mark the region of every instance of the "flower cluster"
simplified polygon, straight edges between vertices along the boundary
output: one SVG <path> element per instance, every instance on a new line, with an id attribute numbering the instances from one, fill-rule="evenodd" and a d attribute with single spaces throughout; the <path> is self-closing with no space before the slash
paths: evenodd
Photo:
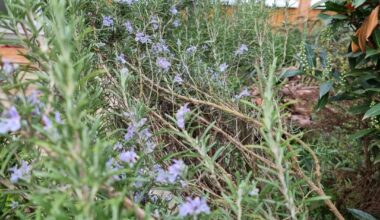
<path id="1" fill-rule="evenodd" d="M 132 23 L 128 20 L 126 20 L 124 24 L 126 30 L 127 30 L 129 34 L 131 34 L 135 31 L 134 30 Z"/>
<path id="2" fill-rule="evenodd" d="M 2 71 L 6 74 L 10 74 L 16 70 L 17 70 L 18 66 L 17 64 L 13 64 L 6 60 L 4 61 L 3 62 Z"/>
<path id="3" fill-rule="evenodd" d="M 125 55 L 122 53 L 120 54 L 116 57 L 117 62 L 122 63 L 120 64 L 125 64 L 127 62 L 125 58 Z"/>
<path id="4" fill-rule="evenodd" d="M 166 40 L 160 39 L 160 41 L 156 43 L 155 42 L 152 46 L 152 50 L 151 48 L 153 54 L 168 53 L 170 53 L 170 51 L 165 41 Z"/>
<path id="5" fill-rule="evenodd" d="M 150 138 L 153 136 L 149 128 L 143 128 L 147 120 L 146 118 L 143 118 L 139 120 L 138 121 L 134 115 L 135 114 L 128 114 L 131 120 L 131 124 L 130 122 L 127 129 L 127 133 L 123 136 L 125 141 L 130 141 L 131 139 L 136 137 L 137 138 L 137 142 L 144 146 L 144 152 L 147 153 L 152 153 L 156 147 L 156 143 Z"/>
<path id="6" fill-rule="evenodd" d="M 151 41 L 150 36 L 145 34 L 141 32 L 137 32 L 139 33 L 136 33 L 135 39 L 136 41 L 141 43 L 143 44 L 150 43 Z"/>
<path id="7" fill-rule="evenodd" d="M 17 111 L 17 109 L 13 106 L 14 107 L 10 107 L 4 114 L 3 112 L 3 117 L 0 118 L 0 134 L 5 134 L 9 132 L 14 132 L 20 129 L 21 127 L 21 118 Z"/>
<path id="8" fill-rule="evenodd" d="M 248 51 L 248 46 L 245 44 L 241 44 L 238 50 L 235 51 L 235 55 L 242 55 L 246 52 Z"/>
<path id="9" fill-rule="evenodd" d="M 210 209 L 205 199 L 203 198 L 197 197 L 193 199 L 189 197 L 185 200 L 187 201 L 181 205 L 180 204 L 179 211 L 179 215 L 182 217 L 188 216 L 188 215 L 192 216 L 196 216 L 203 213 L 208 214 L 210 213 Z"/>
<path id="10" fill-rule="evenodd" d="M 114 21 L 112 17 L 110 16 L 103 16 L 103 20 L 102 23 L 104 27 L 112 27 L 114 23 Z"/>
<path id="11" fill-rule="evenodd" d="M 221 64 L 219 67 L 219 71 L 222 73 L 226 71 L 229 66 L 230 65 L 228 65 L 225 63 Z"/>
<path id="12" fill-rule="evenodd" d="M 138 157 L 136 153 L 135 154 L 134 150 L 131 150 L 129 151 L 122 152 L 119 156 L 119 159 L 123 162 L 128 163 L 128 164 L 131 168 L 137 161 Z"/>
<path id="13" fill-rule="evenodd" d="M 21 160 L 21 166 L 19 167 L 16 165 L 8 170 L 12 173 L 11 174 L 10 180 L 12 183 L 16 183 L 21 179 L 26 180 L 30 179 L 30 173 L 31 169 L 27 162 L 23 160 L 22 162 Z"/>
<path id="14" fill-rule="evenodd" d="M 178 127 L 182 129 L 186 128 L 185 127 L 185 117 L 188 112 L 190 112 L 190 109 L 188 107 L 188 103 L 184 104 L 186 105 L 181 106 L 179 110 L 177 111 L 176 116 L 176 122 Z"/>
<path id="15" fill-rule="evenodd" d="M 113 172 L 117 172 L 123 169 L 124 169 L 124 167 L 120 165 L 118 161 L 113 158 L 110 158 L 106 163 L 106 167 L 109 171 Z M 113 175 L 113 179 L 117 181 L 121 180 L 126 178 L 126 174 L 125 173 L 121 173 L 123 174 Z"/>
<path id="16" fill-rule="evenodd" d="M 181 160 L 174 160 L 172 165 L 169 166 L 167 170 L 162 169 L 160 166 L 156 167 L 155 169 L 157 173 L 156 179 L 157 183 L 167 184 L 171 183 L 175 183 L 178 179 L 179 177 L 183 175 L 184 171 L 186 170 L 186 166 L 184 162 Z"/>
<path id="17" fill-rule="evenodd" d="M 165 72 L 168 72 L 171 66 L 171 64 L 166 58 L 162 57 L 158 57 L 156 61 L 156 65 Z"/>

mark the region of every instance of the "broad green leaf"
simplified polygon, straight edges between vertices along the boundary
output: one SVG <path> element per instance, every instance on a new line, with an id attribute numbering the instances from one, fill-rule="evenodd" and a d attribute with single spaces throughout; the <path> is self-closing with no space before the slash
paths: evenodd
<path id="1" fill-rule="evenodd" d="M 282 73 L 280 77 L 281 78 L 287 78 L 292 77 L 297 75 L 301 75 L 304 74 L 304 71 L 296 69 L 297 70 L 292 69 L 291 70 L 287 70 Z"/>
<path id="2" fill-rule="evenodd" d="M 369 214 L 363 211 L 357 209 L 349 208 L 348 207 L 348 211 L 357 219 L 362 220 L 377 220 L 376 218 Z"/>
<path id="3" fill-rule="evenodd" d="M 320 85 L 319 90 L 319 97 L 321 98 L 325 95 L 331 90 L 333 83 L 332 81 L 328 81 Z"/>
<path id="4" fill-rule="evenodd" d="M 380 31 L 379 29 L 375 29 L 372 35 L 378 49 L 380 46 Z"/>
<path id="5" fill-rule="evenodd" d="M 355 140 L 359 139 L 373 132 L 376 129 L 371 128 L 370 129 L 366 129 L 360 130 L 352 135 L 351 134 L 350 139 Z"/>
<path id="6" fill-rule="evenodd" d="M 353 0 L 352 5 L 356 8 L 357 8 L 363 4 L 363 2 L 364 4 L 366 0 Z"/>
<path id="7" fill-rule="evenodd" d="M 317 104 L 316 107 L 316 111 L 318 111 L 322 109 L 327 104 L 328 100 L 328 94 L 325 95 L 319 99 Z"/>
<path id="8" fill-rule="evenodd" d="M 369 109 L 365 114 L 363 118 L 363 120 L 365 119 L 379 115 L 380 115 L 380 103 L 378 104 L 377 104 Z"/>
<path id="9" fill-rule="evenodd" d="M 380 50 L 370 49 L 369 48 L 366 52 L 366 54 L 365 58 L 366 58 L 376 55 L 380 54 Z"/>

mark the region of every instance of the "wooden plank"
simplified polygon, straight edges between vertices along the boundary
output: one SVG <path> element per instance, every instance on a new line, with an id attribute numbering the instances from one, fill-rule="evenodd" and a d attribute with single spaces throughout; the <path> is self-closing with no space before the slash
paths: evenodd
<path id="1" fill-rule="evenodd" d="M 26 64 L 30 62 L 21 54 L 24 54 L 28 51 L 24 48 L 13 46 L 0 45 L 0 56 L 2 61 L 7 61 L 13 63 L 22 64 Z"/>

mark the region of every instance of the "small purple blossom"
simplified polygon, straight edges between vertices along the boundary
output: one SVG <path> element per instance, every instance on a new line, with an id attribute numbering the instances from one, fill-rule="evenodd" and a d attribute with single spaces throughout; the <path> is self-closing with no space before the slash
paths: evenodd
<path id="1" fill-rule="evenodd" d="M 136 163 L 137 159 L 137 154 L 132 150 L 123 152 L 119 155 L 119 159 L 124 162 L 129 164 L 130 168 L 131 167 Z"/>
<path id="2" fill-rule="evenodd" d="M 177 179 L 180 175 L 181 176 L 186 168 L 186 167 L 185 163 L 181 160 L 174 160 L 174 163 L 170 166 L 168 168 L 168 181 L 172 183 L 174 183 Z"/>
<path id="3" fill-rule="evenodd" d="M 177 15 L 178 13 L 178 11 L 176 7 L 174 6 L 173 5 L 170 9 L 170 13 L 173 15 Z"/>
<path id="4" fill-rule="evenodd" d="M 244 88 L 239 94 L 234 97 L 236 101 L 237 100 L 238 100 L 244 97 L 247 97 L 251 95 L 248 89 L 249 88 Z"/>
<path id="5" fill-rule="evenodd" d="M 180 108 L 177 112 L 176 115 L 176 122 L 178 127 L 182 129 L 186 128 L 185 127 L 185 119 L 186 113 L 190 112 L 190 109 L 188 107 L 188 103 L 187 103 L 181 107 Z"/>
<path id="6" fill-rule="evenodd" d="M 134 29 L 132 23 L 128 20 L 126 20 L 124 24 L 125 27 L 128 32 L 128 33 L 132 34 L 134 31 Z"/>
<path id="7" fill-rule="evenodd" d="M 181 160 L 174 160 L 173 164 L 170 166 L 169 166 L 167 171 L 163 169 L 159 166 L 155 168 L 155 173 L 157 173 L 156 177 L 155 179 L 157 183 L 166 184 L 170 183 L 171 184 L 175 183 L 178 179 L 181 175 L 182 176 L 187 167 L 185 163 Z"/>
<path id="8" fill-rule="evenodd" d="M 179 215 L 182 217 L 188 216 L 188 215 L 192 216 L 196 216 L 202 213 L 208 214 L 209 212 L 210 214 L 210 209 L 205 199 L 203 198 L 197 197 L 193 199 L 189 197 L 186 200 L 186 202 L 179 206 Z"/>
<path id="9" fill-rule="evenodd" d="M 136 127 L 132 124 L 130 124 L 127 130 L 127 133 L 125 134 L 124 139 L 125 141 L 129 141 L 135 134 L 136 130 Z"/>
<path id="10" fill-rule="evenodd" d="M 41 92 L 37 90 L 35 90 L 27 97 L 27 101 L 30 105 L 34 106 L 34 110 L 32 112 L 33 115 L 40 115 L 41 113 L 41 109 L 46 105 L 42 102 L 41 102 L 38 96 L 42 93 Z"/>
<path id="11" fill-rule="evenodd" d="M 154 15 L 155 16 L 151 16 L 150 21 L 150 22 L 152 26 L 153 30 L 157 30 L 159 28 L 159 24 L 158 17 Z"/>
<path id="12" fill-rule="evenodd" d="M 171 64 L 166 58 L 162 57 L 158 57 L 156 61 L 156 65 L 160 68 L 165 72 L 169 71 L 169 70 L 171 66 Z"/>
<path id="13" fill-rule="evenodd" d="M 42 121 L 44 125 L 44 129 L 46 130 L 50 130 L 53 126 L 53 123 L 52 122 L 47 115 L 43 115 L 42 117 Z"/>
<path id="14" fill-rule="evenodd" d="M 229 66 L 230 65 L 228 65 L 225 63 L 221 64 L 219 67 L 219 71 L 223 73 L 224 72 L 226 71 Z"/>
<path id="15" fill-rule="evenodd" d="M 143 152 L 148 154 L 153 152 L 157 145 L 157 144 L 152 141 L 147 141 L 146 144 L 146 146 L 144 150 L 145 151 Z"/>
<path id="16" fill-rule="evenodd" d="M 161 38 L 160 42 L 154 43 L 152 46 L 152 51 L 154 54 L 165 53 L 170 53 L 170 51 L 167 45 L 166 46 L 166 42 L 162 39 Z"/>
<path id="17" fill-rule="evenodd" d="M 250 197 L 251 196 L 258 196 L 259 194 L 259 189 L 255 187 L 249 192 Z"/>
<path id="18" fill-rule="evenodd" d="M 9 132 L 14 132 L 20 129 L 21 127 L 21 118 L 17 111 L 17 110 L 14 106 L 9 109 L 8 110 L 7 112 L 3 113 L 3 117 L 0 118 L 0 134 L 5 134 Z"/>
<path id="19" fill-rule="evenodd" d="M 19 207 L 19 203 L 16 201 L 11 201 L 11 206 L 10 204 L 11 209 L 15 209 Z"/>
<path id="20" fill-rule="evenodd" d="M 117 142 L 114 146 L 113 149 L 117 151 L 122 149 L 123 147 L 122 143 L 121 142 Z"/>
<path id="21" fill-rule="evenodd" d="M 197 47 L 195 46 L 189 46 L 191 47 L 187 48 L 186 53 L 190 54 L 190 55 L 196 52 L 197 51 Z"/>
<path id="22" fill-rule="evenodd" d="M 176 28 L 180 26 L 181 24 L 180 20 L 179 19 L 175 19 L 172 24 L 174 24 L 172 25 Z"/>
<path id="23" fill-rule="evenodd" d="M 57 124 L 62 124 L 62 121 L 60 112 L 56 111 L 55 114 L 55 120 Z"/>
<path id="24" fill-rule="evenodd" d="M 248 46 L 245 44 L 241 44 L 238 50 L 235 51 L 235 55 L 242 55 L 246 52 L 248 51 Z"/>
<path id="25" fill-rule="evenodd" d="M 28 180 L 30 177 L 30 167 L 26 161 L 22 160 L 21 163 L 21 165 L 18 169 L 18 166 L 16 165 L 8 170 L 12 173 L 11 174 L 10 180 L 12 183 L 16 183 L 21 179 Z"/>
<path id="26" fill-rule="evenodd" d="M 139 132 L 139 137 L 144 140 L 146 141 L 152 137 L 152 133 L 151 133 L 149 128 L 146 128 L 142 130 Z"/>
<path id="27" fill-rule="evenodd" d="M 103 20 L 102 22 L 103 26 L 108 27 L 109 27 L 113 26 L 114 22 L 113 18 L 110 16 L 103 16 Z"/>
<path id="28" fill-rule="evenodd" d="M 125 60 L 125 55 L 123 53 L 119 54 L 116 58 L 116 59 L 119 63 L 124 64 L 128 61 Z"/>
<path id="29" fill-rule="evenodd" d="M 9 61 L 3 61 L 2 71 L 6 74 L 10 74 L 15 71 L 18 67 L 18 65 L 10 63 Z"/>
<path id="30" fill-rule="evenodd" d="M 111 172 L 116 172 L 123 169 L 123 168 L 114 158 L 110 158 L 106 163 L 106 168 Z M 119 180 L 125 179 L 126 178 L 126 174 L 121 174 L 117 175 L 113 175 L 113 179 L 118 181 Z"/>
<path id="31" fill-rule="evenodd" d="M 139 33 L 136 33 L 135 39 L 136 41 L 144 44 L 146 43 L 150 43 L 151 41 L 150 36 L 145 34 L 141 32 L 137 32 Z"/>
<path id="32" fill-rule="evenodd" d="M 179 76 L 181 75 L 176 74 L 173 80 L 174 82 L 180 84 L 180 85 L 185 81 Z"/>
<path id="33" fill-rule="evenodd" d="M 121 3 L 125 3 L 129 5 L 130 6 L 134 3 L 138 2 L 138 0 L 117 0 L 117 2 Z"/>

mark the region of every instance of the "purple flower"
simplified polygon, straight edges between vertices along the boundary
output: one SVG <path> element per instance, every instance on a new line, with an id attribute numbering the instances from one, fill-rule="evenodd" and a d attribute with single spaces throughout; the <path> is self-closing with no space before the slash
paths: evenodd
<path id="1" fill-rule="evenodd" d="M 162 57 L 158 57 L 156 61 L 156 65 L 160 68 L 165 72 L 169 71 L 170 67 L 171 67 L 171 63 L 165 58 Z"/>
<path id="2" fill-rule="evenodd" d="M 55 114 L 55 120 L 57 124 L 62 124 L 61 116 L 60 112 L 56 111 Z"/>
<path id="3" fill-rule="evenodd" d="M 21 127 L 21 118 L 18 113 L 16 108 L 13 106 L 6 112 L 2 114 L 5 115 L 1 118 L 0 119 L 0 134 L 5 134 L 9 132 L 14 132 L 20 129 Z"/>
<path id="4" fill-rule="evenodd" d="M 136 33 L 135 39 L 136 41 L 144 44 L 146 43 L 150 43 L 151 41 L 150 36 L 145 34 L 141 32 L 137 32 L 139 33 Z"/>
<path id="5" fill-rule="evenodd" d="M 117 2 L 121 3 L 125 3 L 129 5 L 130 6 L 134 3 L 139 1 L 137 0 L 117 0 Z"/>
<path id="6" fill-rule="evenodd" d="M 150 21 L 150 22 L 152 26 L 153 30 L 157 30 L 159 27 L 158 17 L 156 16 L 151 16 Z"/>
<path id="7" fill-rule="evenodd" d="M 255 187 L 249 192 L 250 197 L 251 196 L 258 196 L 259 194 L 259 189 Z"/>
<path id="8" fill-rule="evenodd" d="M 47 115 L 43 115 L 42 118 L 42 120 L 44 124 L 44 129 L 46 130 L 50 130 L 53 126 L 52 122 L 48 117 Z"/>
<path id="9" fill-rule="evenodd" d="M 117 142 L 114 146 L 113 149 L 116 150 L 120 150 L 124 147 L 123 146 L 121 142 Z"/>
<path id="10" fill-rule="evenodd" d="M 17 168 L 19 167 L 16 165 L 8 170 L 12 173 L 11 174 L 10 181 L 13 183 L 17 183 L 19 180 L 20 179 L 28 180 L 30 177 L 30 167 L 26 161 L 22 160 L 21 163 L 21 167 Z"/>
<path id="11" fill-rule="evenodd" d="M 127 130 L 127 132 L 124 137 L 125 142 L 126 141 L 129 141 L 134 135 L 136 131 L 136 127 L 132 124 L 130 124 Z"/>
<path id="12" fill-rule="evenodd" d="M 170 166 L 169 166 L 167 171 L 163 170 L 161 167 L 157 167 L 155 172 L 157 173 L 156 177 L 155 179 L 157 183 L 161 183 L 166 184 L 171 183 L 171 184 L 175 183 L 178 179 L 184 172 L 186 168 L 186 167 L 185 163 L 181 160 L 174 160 L 173 164 Z"/>
<path id="13" fill-rule="evenodd" d="M 15 209 L 19 207 L 19 203 L 16 201 L 11 201 L 11 206 L 10 204 L 11 209 Z"/>
<path id="14" fill-rule="evenodd" d="M 182 129 L 186 128 L 185 127 L 185 117 L 186 113 L 190 112 L 190 109 L 188 107 L 188 103 L 187 103 L 184 105 L 177 111 L 176 116 L 176 122 L 178 127 Z"/>
<path id="15" fill-rule="evenodd" d="M 167 183 L 168 181 L 168 172 L 167 172 L 161 168 L 156 171 L 157 175 L 155 179 L 157 183 Z"/>
<path id="16" fill-rule="evenodd" d="M 249 91 L 248 92 L 248 88 L 244 88 L 239 94 L 234 97 L 236 101 L 237 100 L 238 100 L 244 97 L 247 97 L 251 95 Z"/>
<path id="17" fill-rule="evenodd" d="M 170 166 L 168 168 L 168 174 L 169 174 L 168 178 L 169 182 L 174 183 L 177 179 L 177 177 L 181 176 L 186 168 L 186 167 L 185 163 L 181 160 L 174 160 L 174 163 Z"/>
<path id="18" fill-rule="evenodd" d="M 34 111 L 33 109 L 32 114 L 36 115 L 40 115 L 41 113 L 41 108 L 42 108 L 46 105 L 42 102 L 41 102 L 38 96 L 42 93 L 41 92 L 37 90 L 35 90 L 27 97 L 27 101 L 30 105 L 34 106 Z"/>
<path id="19" fill-rule="evenodd" d="M 152 51 L 154 54 L 165 53 L 169 53 L 170 51 L 168 47 L 163 39 L 161 39 L 160 42 L 158 42 L 152 45 Z"/>
<path id="20" fill-rule="evenodd" d="M 173 5 L 170 9 L 171 14 L 173 15 L 177 15 L 178 13 L 178 11 L 176 7 L 174 6 Z"/>
<path id="21" fill-rule="evenodd" d="M 173 80 L 174 82 L 180 84 L 180 85 L 185 81 L 177 74 L 176 74 Z"/>
<path id="22" fill-rule="evenodd" d="M 3 65 L 2 70 L 5 74 L 9 74 L 15 71 L 18 67 L 18 65 L 10 63 L 9 61 L 3 61 Z"/>
<path id="23" fill-rule="evenodd" d="M 248 51 L 248 46 L 245 44 L 241 44 L 239 49 L 235 51 L 235 55 L 241 55 Z"/>
<path id="24" fill-rule="evenodd" d="M 131 167 L 136 163 L 137 159 L 137 154 L 132 150 L 130 151 L 123 152 L 119 155 L 119 159 L 124 162 L 129 164 L 130 168 Z"/>
<path id="25" fill-rule="evenodd" d="M 174 24 L 172 25 L 176 28 L 180 26 L 181 24 L 180 20 L 179 19 L 175 19 L 172 24 Z"/>
<path id="26" fill-rule="evenodd" d="M 127 31 L 131 34 L 133 33 L 134 29 L 132 24 L 129 20 L 125 20 L 127 21 L 124 23 L 124 25 Z"/>
<path id="27" fill-rule="evenodd" d="M 197 197 L 193 199 L 189 197 L 188 197 L 186 202 L 179 206 L 179 215 L 182 217 L 188 216 L 189 215 L 196 216 L 202 213 L 208 214 L 209 212 L 210 214 L 210 209 L 206 202 L 207 201 L 203 198 Z"/>
<path id="28" fill-rule="evenodd" d="M 152 133 L 151 133 L 149 128 L 144 128 L 146 129 L 141 130 L 139 133 L 140 138 L 146 141 L 147 140 L 152 137 Z"/>
<path id="29" fill-rule="evenodd" d="M 187 48 L 186 52 L 189 54 L 192 54 L 196 52 L 197 51 L 197 47 L 195 46 L 189 46 L 191 47 Z"/>
<path id="30" fill-rule="evenodd" d="M 125 60 L 125 55 L 123 53 L 119 54 L 116 58 L 116 59 L 119 63 L 124 64 L 128 61 Z"/>
<path id="31" fill-rule="evenodd" d="M 147 141 L 146 144 L 146 146 L 144 150 L 145 151 L 143 152 L 148 154 L 153 152 L 156 147 L 156 143 L 155 143 L 151 141 Z"/>
<path id="32" fill-rule="evenodd" d="M 228 66 L 226 63 L 224 63 L 219 66 L 219 71 L 221 72 L 225 72 L 227 70 Z"/>
<path id="33" fill-rule="evenodd" d="M 103 26 L 108 27 L 109 27 L 113 26 L 114 22 L 113 18 L 110 16 L 103 16 L 103 23 L 102 21 Z"/>
<path id="34" fill-rule="evenodd" d="M 106 168 L 109 169 L 110 172 L 116 172 L 123 169 L 123 168 L 114 158 L 110 158 L 106 163 Z M 127 178 L 125 174 L 120 174 L 118 175 L 113 175 L 113 179 L 115 180 L 119 180 Z"/>

